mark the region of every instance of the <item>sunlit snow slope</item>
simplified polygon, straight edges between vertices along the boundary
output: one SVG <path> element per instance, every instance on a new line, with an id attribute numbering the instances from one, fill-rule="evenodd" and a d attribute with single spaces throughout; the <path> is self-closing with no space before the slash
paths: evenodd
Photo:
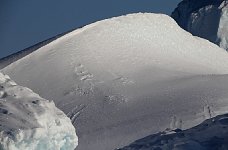
<path id="1" fill-rule="evenodd" d="M 225 49 L 228 50 L 228 0 L 183 0 L 178 6 L 172 14 L 172 16 L 177 22 L 180 26 L 194 35 L 207 39 Z"/>
<path id="2" fill-rule="evenodd" d="M 43 99 L 29 89 L 18 85 L 7 76 L 0 73 L 0 149 L 3 150 L 73 150 L 77 145 L 78 140 L 73 126 L 70 121 L 63 112 L 56 108 L 53 102 Z"/>
<path id="3" fill-rule="evenodd" d="M 76 127 L 79 138 L 79 143 L 78 150 L 109 150 L 124 146 L 135 140 L 163 130 L 168 127 L 174 115 L 183 129 L 191 127 L 199 123 L 210 116 L 226 112 L 228 104 L 228 76 L 224 75 L 228 73 L 228 53 L 217 46 L 205 40 L 193 36 L 180 28 L 173 19 L 165 15 L 157 14 L 146 14 L 138 13 L 105 20 L 89 25 L 65 35 L 50 43 L 38 49 L 30 54 L 6 67 L 2 71 L 8 74 L 21 85 L 29 87 L 46 99 L 53 99 L 58 108 L 64 111 Z M 207 107 L 213 113 L 208 114 Z"/>

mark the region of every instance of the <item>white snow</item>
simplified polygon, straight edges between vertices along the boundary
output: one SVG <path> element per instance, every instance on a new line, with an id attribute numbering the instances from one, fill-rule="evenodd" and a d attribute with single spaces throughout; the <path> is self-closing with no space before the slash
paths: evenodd
<path id="1" fill-rule="evenodd" d="M 64 113 L 55 107 L 53 101 L 49 101 L 42 98 L 29 89 L 18 85 L 7 76 L 0 73 L 0 149 L 3 150 L 74 150 L 77 145 L 77 137 L 75 131 L 75 129 L 71 123 L 70 119 L 66 117 Z"/>
<path id="2" fill-rule="evenodd" d="M 170 127 L 171 120 L 175 116 L 172 128 L 181 127 L 185 129 L 201 123 L 208 115 L 204 108 L 209 107 L 213 115 L 221 114 L 227 112 L 228 100 L 228 60 L 228 56 L 227 52 L 206 40 L 193 36 L 180 28 L 173 19 L 168 16 L 160 14 L 140 13 L 118 17 L 97 22 L 74 31 L 42 47 L 21 59 L 2 69 L 3 72 L 10 75 L 13 80 L 22 85 L 30 88 L 46 99 L 53 99 L 57 107 L 63 111 L 70 118 L 77 130 L 77 134 L 79 138 L 79 144 L 76 150 L 89 150 L 93 149 L 102 150 L 109 150 L 124 146 L 151 133 L 156 133 Z"/>
<path id="3" fill-rule="evenodd" d="M 188 0 L 188 3 L 181 2 L 177 9 L 173 12 L 172 16 L 180 25 L 182 27 L 194 35 L 204 38 L 214 43 L 227 50 L 228 50 L 228 23 L 227 25 L 228 19 L 228 4 L 227 6 L 228 1 L 224 0 L 221 4 L 221 0 L 219 0 L 216 2 L 211 0 L 211 2 L 207 1 L 197 3 L 193 0 Z M 205 4 L 203 6 L 203 3 L 207 3 Z M 187 14 L 189 15 L 184 15 Z"/>
<path id="4" fill-rule="evenodd" d="M 214 118 L 209 119 L 205 121 L 199 125 L 193 128 L 182 131 L 178 129 L 172 131 L 166 130 L 165 132 L 161 132 L 153 135 L 148 136 L 142 139 L 136 141 L 128 146 L 118 150 L 218 150 L 216 149 L 223 150 L 227 150 L 228 148 L 228 144 L 227 140 L 228 136 L 228 114 L 224 115 L 218 116 Z"/>

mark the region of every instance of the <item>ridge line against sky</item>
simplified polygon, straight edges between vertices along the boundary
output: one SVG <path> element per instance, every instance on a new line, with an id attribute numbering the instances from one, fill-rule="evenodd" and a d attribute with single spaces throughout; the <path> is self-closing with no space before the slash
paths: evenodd
<path id="1" fill-rule="evenodd" d="M 47 1 L 43 0 L 38 1 L 34 0 L 27 1 L 25 0 L 16 1 L 0 0 L 0 17 L 2 21 L 0 23 L 0 58 L 2 58 L 22 50 L 38 43 L 45 40 L 57 35 L 90 23 L 109 18 L 116 16 L 124 15 L 129 13 L 146 12 L 162 13 L 170 15 L 177 5 L 181 0 L 174 0 L 170 1 L 164 0 L 157 1 L 141 0 L 117 0 L 113 1 L 97 0 L 98 1 L 80 0 L 58 1 L 51 0 Z"/>

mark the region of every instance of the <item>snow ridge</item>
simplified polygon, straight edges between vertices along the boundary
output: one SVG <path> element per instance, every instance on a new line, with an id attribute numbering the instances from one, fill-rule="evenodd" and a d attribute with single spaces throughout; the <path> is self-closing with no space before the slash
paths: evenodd
<path id="1" fill-rule="evenodd" d="M 228 56 L 227 52 L 217 46 L 203 39 L 196 37 L 181 29 L 173 19 L 166 15 L 145 13 L 137 13 L 113 18 L 97 22 L 71 32 L 43 46 L 35 51 L 16 61 L 2 69 L 4 73 L 9 75 L 14 81 L 33 90 L 44 98 L 54 100 L 56 106 L 64 112 L 69 117 L 76 128 L 80 143 L 77 148 L 79 150 L 89 150 L 93 149 L 104 150 L 109 150 L 126 145 L 135 140 L 144 137 L 149 133 L 155 133 L 161 131 L 170 126 L 174 128 L 177 127 L 188 128 L 198 124 L 212 115 L 211 112 L 222 113 L 226 111 L 228 92 L 228 82 L 226 74 L 228 74 Z M 170 124 L 170 120 L 174 122 Z"/>

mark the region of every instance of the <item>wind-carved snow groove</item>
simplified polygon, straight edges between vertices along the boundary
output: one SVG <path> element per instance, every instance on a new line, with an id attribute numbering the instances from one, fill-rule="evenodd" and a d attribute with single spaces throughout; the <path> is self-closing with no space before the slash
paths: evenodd
<path id="1" fill-rule="evenodd" d="M 182 119 L 181 119 L 176 116 L 172 116 L 171 118 L 170 129 L 173 130 L 178 129 L 182 129 L 182 125 L 183 123 Z"/>
<path id="2" fill-rule="evenodd" d="M 82 85 L 81 85 L 78 83 L 76 83 L 76 87 L 75 90 L 76 94 L 87 96 L 93 94 L 94 92 L 94 86 L 95 86 L 92 80 L 93 80 L 93 74 L 88 71 L 82 64 L 77 64 L 79 65 L 76 65 L 74 72 L 76 76 L 76 80 L 77 82 L 79 78 L 80 83 L 82 83 Z"/>
<path id="3" fill-rule="evenodd" d="M 123 103 L 124 103 L 128 101 L 128 98 L 126 96 L 122 95 L 116 95 L 118 94 L 114 95 L 106 95 L 104 101 L 105 102 L 109 104 L 120 103 L 118 104 Z"/>
<path id="4" fill-rule="evenodd" d="M 75 123 L 77 118 L 79 117 L 81 113 L 86 107 L 86 105 L 81 105 L 77 106 L 74 108 L 68 113 L 67 114 L 67 118 L 68 116 L 71 120 L 72 124 L 74 124 Z"/>
<path id="5" fill-rule="evenodd" d="M 85 81 L 92 80 L 93 76 L 93 74 L 92 74 L 87 70 L 86 70 L 82 64 L 78 64 L 75 68 L 75 73 L 79 78 L 81 81 Z"/>
<path id="6" fill-rule="evenodd" d="M 204 117 L 206 119 L 211 119 L 213 116 L 214 118 L 213 113 L 211 106 L 207 105 L 205 105 L 203 109 Z"/>
<path id="7" fill-rule="evenodd" d="M 87 70 L 83 65 L 79 63 L 79 64 L 76 65 L 72 64 L 74 67 L 75 65 L 74 70 L 75 81 L 74 85 L 75 85 L 71 90 L 64 93 L 64 95 L 73 94 L 79 95 L 82 96 L 88 96 L 93 94 L 94 93 L 95 83 L 94 79 L 94 75 Z"/>
<path id="8" fill-rule="evenodd" d="M 126 85 L 130 85 L 134 84 L 134 81 L 130 80 L 128 77 L 120 76 L 116 78 L 112 81 L 114 81 L 118 82 L 125 86 Z"/>
<path id="9" fill-rule="evenodd" d="M 129 96 L 128 98 L 125 94 L 122 94 L 122 93 L 127 86 L 130 86 L 134 84 L 135 82 L 127 77 L 115 73 L 111 73 L 114 77 L 109 84 L 111 85 L 111 89 L 107 90 L 104 98 L 104 104 L 120 104 L 125 103 L 129 100 Z"/>
<path id="10" fill-rule="evenodd" d="M 205 100 L 204 103 L 203 111 L 202 113 L 204 120 L 210 119 L 214 117 L 215 117 L 214 112 L 211 105 L 210 105 L 208 101 Z M 179 118 L 175 115 L 171 117 L 170 127 L 165 130 L 170 131 L 172 131 L 176 129 L 182 129 L 183 122 L 181 118 Z"/>
<path id="11" fill-rule="evenodd" d="M 204 105 L 203 110 L 203 115 L 204 119 L 211 119 L 212 117 L 216 117 L 213 115 L 215 115 L 211 104 L 209 103 L 207 99 L 204 99 L 203 101 Z"/>

